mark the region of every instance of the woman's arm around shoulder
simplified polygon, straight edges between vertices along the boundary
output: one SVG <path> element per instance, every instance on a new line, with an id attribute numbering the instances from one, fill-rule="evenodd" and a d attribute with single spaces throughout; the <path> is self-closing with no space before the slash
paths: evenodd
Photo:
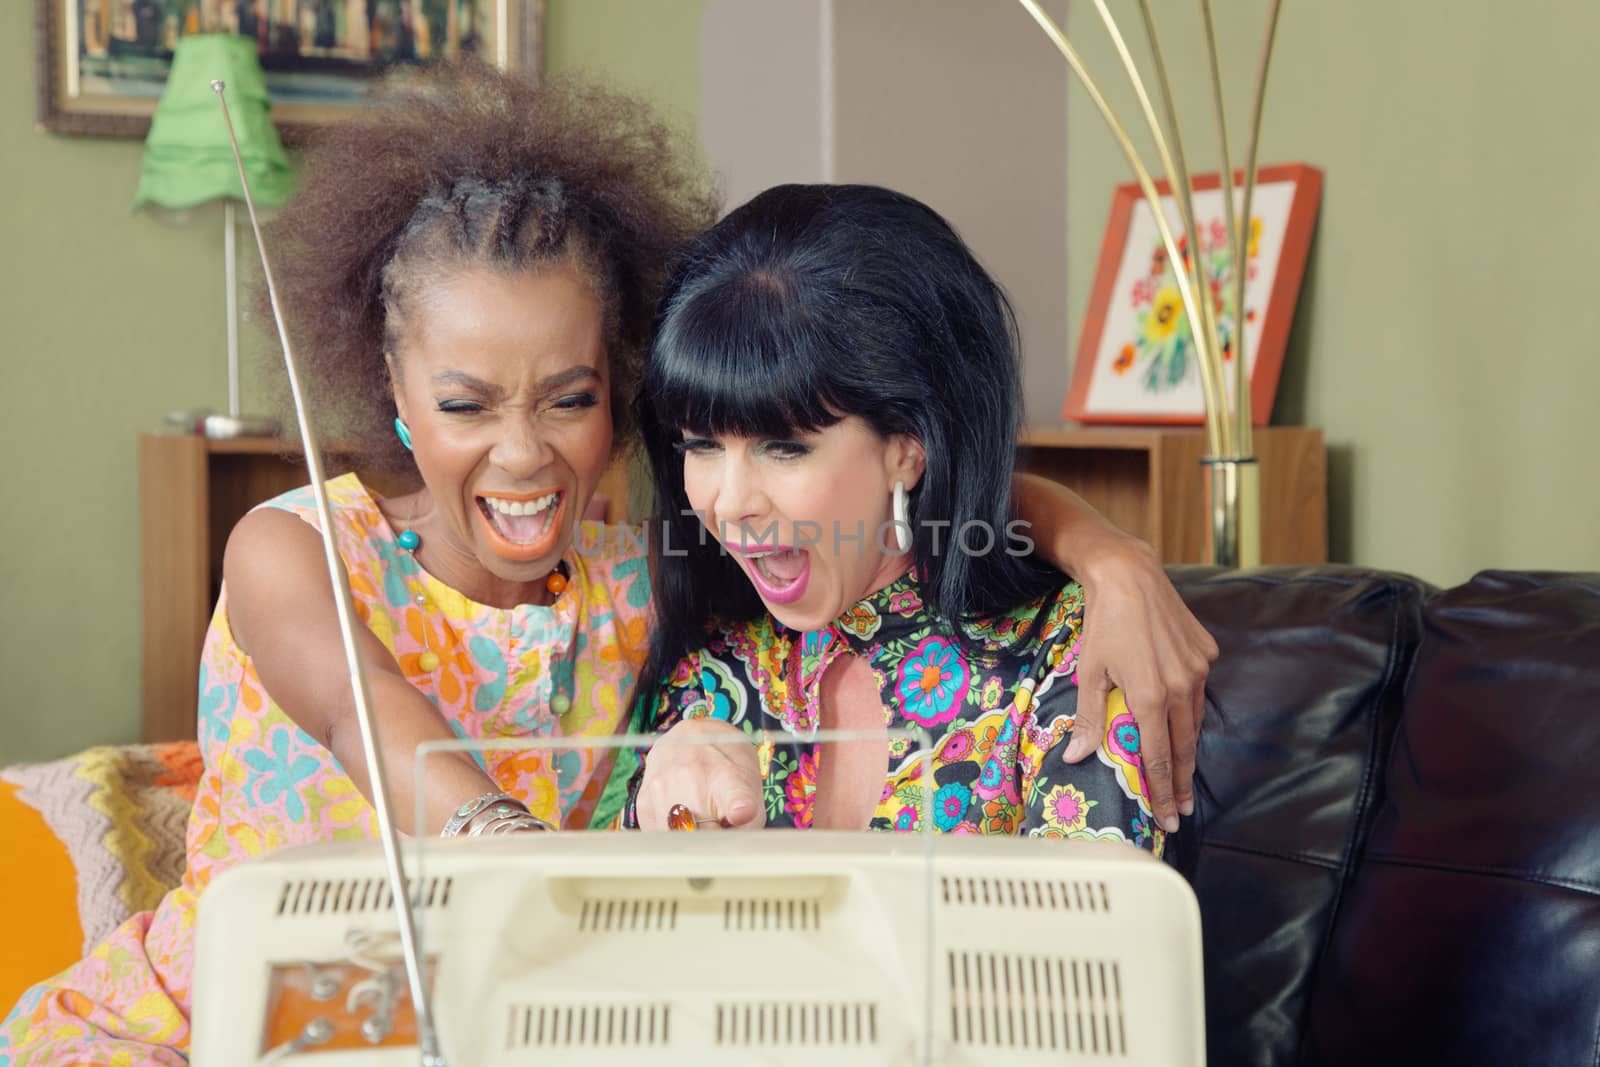
<path id="1" fill-rule="evenodd" d="M 1204 712 L 1205 681 L 1218 654 L 1216 642 L 1186 607 L 1149 545 L 1117 528 L 1070 490 L 1046 479 L 1024 473 L 1015 479 L 1016 516 L 1029 524 L 1039 553 L 1083 584 L 1086 606 L 1084 637 L 1078 658 L 1080 727 L 1062 757 L 1075 764 L 1092 754 L 1108 720 L 1107 705 L 1112 688 L 1121 688 L 1139 726 L 1151 804 L 1161 827 L 1176 831 L 1179 814 L 1192 814 L 1196 743 Z"/>

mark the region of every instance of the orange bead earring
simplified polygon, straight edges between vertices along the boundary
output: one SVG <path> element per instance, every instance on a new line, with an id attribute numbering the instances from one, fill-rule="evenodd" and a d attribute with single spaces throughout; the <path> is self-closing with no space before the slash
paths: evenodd
<path id="1" fill-rule="evenodd" d="M 554 596 L 560 596 L 566 589 L 568 585 L 568 579 L 564 571 L 565 563 L 558 565 L 557 569 L 552 571 L 547 577 L 545 582 L 547 590 Z"/>

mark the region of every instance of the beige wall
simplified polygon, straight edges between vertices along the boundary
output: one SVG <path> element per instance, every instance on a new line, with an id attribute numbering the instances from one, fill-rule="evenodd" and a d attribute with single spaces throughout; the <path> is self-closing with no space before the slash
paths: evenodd
<path id="1" fill-rule="evenodd" d="M 0 397 L 0 449 L 5 507 L 0 510 L 0 602 L 6 619 L 0 654 L 0 763 L 57 756 L 92 744 L 136 741 L 139 728 L 139 598 L 136 439 L 173 407 L 226 404 L 220 206 L 197 210 L 184 222 L 127 212 L 138 178 L 141 145 L 134 141 L 59 138 L 33 131 L 33 3 L 0 3 Z M 650 95 L 686 130 L 695 130 L 698 104 L 698 0 L 549 0 L 546 63 L 555 71 L 582 69 Z M 247 353 L 273 350 L 247 325 Z M 254 255 L 253 243 L 241 243 L 240 257 Z"/>
<path id="2" fill-rule="evenodd" d="M 1032 23 L 1015 10 L 962 0 L 875 0 L 866 4 L 835 0 L 835 177 L 837 181 L 882 184 L 923 199 L 951 222 L 1008 294 L 1017 317 L 1021 340 L 1025 418 L 1031 422 L 1057 423 L 1066 384 L 1066 323 L 1060 311 L 1068 276 L 1063 241 L 1067 149 L 1064 98 L 1067 71 L 1050 53 L 1030 48 Z M 1068 6 L 1060 0 L 1046 0 L 1044 6 L 1058 14 Z"/>
<path id="3" fill-rule="evenodd" d="M 1513 6 L 1470 0 L 1342 0 L 1285 4 L 1263 138 L 1263 161 L 1306 160 L 1326 170 L 1322 210 L 1278 396 L 1276 420 L 1322 426 L 1330 443 L 1331 550 L 1338 559 L 1413 572 L 1436 583 L 1455 584 L 1483 567 L 1600 569 L 1600 417 L 1600 301 L 1595 298 L 1594 250 L 1600 243 L 1600 200 L 1592 190 L 1600 159 L 1593 109 L 1600 92 L 1591 43 L 1600 36 L 1600 4 L 1549 0 Z M 1130 174 L 1084 92 L 1069 91 L 1069 319 L 1075 331 L 1085 305 L 1112 188 Z M 1159 0 L 1155 6 L 1196 152 L 1211 129 L 1196 4 Z M 1265 2 L 1216 3 L 1237 141 L 1242 133 Z M 1067 30 L 1124 114 L 1136 114 L 1092 4 L 1075 4 Z"/>
<path id="4" fill-rule="evenodd" d="M 712 0 L 705 7 L 701 30 L 701 134 L 710 166 L 722 181 L 730 208 L 776 183 L 831 180 L 887 185 L 921 198 L 946 217 L 1008 291 L 1021 330 L 1027 415 L 1031 421 L 1057 422 L 1067 374 L 1063 295 L 1066 290 L 1065 192 L 1066 172 L 1066 71 L 1053 54 L 1031 48 L 1033 28 L 1027 19 L 997 16 L 995 7 L 964 0 Z M 1066 10 L 1065 0 L 1045 0 L 1055 13 Z"/>

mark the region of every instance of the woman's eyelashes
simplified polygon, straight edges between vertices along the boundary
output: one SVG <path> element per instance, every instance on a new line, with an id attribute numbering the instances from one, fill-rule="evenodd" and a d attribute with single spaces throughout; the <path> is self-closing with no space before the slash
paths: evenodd
<path id="1" fill-rule="evenodd" d="M 762 454 L 778 460 L 790 460 L 802 458 L 811 452 L 811 448 L 800 442 L 789 440 L 775 440 L 761 443 L 760 449 Z"/>
<path id="2" fill-rule="evenodd" d="M 776 439 L 759 442 L 755 449 L 757 455 L 781 461 L 801 458 L 811 452 L 810 446 L 798 441 Z M 673 444 L 674 449 L 683 455 L 706 455 L 722 450 L 720 441 L 708 438 L 685 435 Z"/>
<path id="3" fill-rule="evenodd" d="M 587 410 L 599 404 L 600 398 L 593 392 L 580 392 L 571 394 L 564 394 L 549 401 L 544 405 L 546 409 L 558 412 L 575 412 Z M 468 415 L 481 413 L 487 409 L 483 402 L 473 400 L 455 399 L 444 399 L 436 402 L 438 411 L 451 414 Z"/>
<path id="4" fill-rule="evenodd" d="M 719 448 L 717 442 L 706 438 L 686 436 L 673 442 L 673 449 L 682 455 L 703 455 L 712 453 Z"/>
<path id="5" fill-rule="evenodd" d="M 591 392 L 582 392 L 560 396 L 549 405 L 556 410 L 565 411 L 579 411 L 594 407 L 599 403 L 599 397 Z"/>

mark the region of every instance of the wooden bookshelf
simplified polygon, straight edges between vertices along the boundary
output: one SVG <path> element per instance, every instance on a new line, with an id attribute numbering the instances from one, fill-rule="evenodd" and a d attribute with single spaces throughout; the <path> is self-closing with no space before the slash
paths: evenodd
<path id="1" fill-rule="evenodd" d="M 1021 436 L 1020 468 L 1068 485 L 1117 525 L 1151 543 L 1165 564 L 1202 563 L 1207 524 L 1205 474 L 1199 462 L 1206 451 L 1202 428 L 1061 426 L 1028 427 Z M 1261 470 L 1263 564 L 1325 563 L 1327 554 L 1326 451 L 1320 429 L 1301 427 L 1268 427 L 1255 430 L 1255 447 Z"/>

